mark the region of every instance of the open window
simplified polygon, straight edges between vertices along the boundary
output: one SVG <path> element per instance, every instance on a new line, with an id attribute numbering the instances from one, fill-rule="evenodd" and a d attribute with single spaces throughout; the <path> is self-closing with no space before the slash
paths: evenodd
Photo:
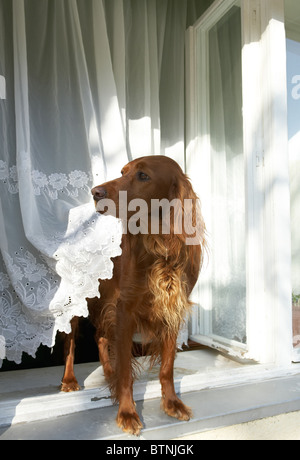
<path id="1" fill-rule="evenodd" d="M 213 12 L 194 28 L 197 66 L 197 83 L 201 82 L 199 89 L 198 112 L 202 121 L 200 137 L 207 144 L 200 147 L 202 164 L 199 168 L 199 193 L 202 199 L 204 213 L 209 236 L 209 263 L 204 268 L 199 287 L 200 306 L 195 309 L 192 328 L 192 337 L 207 344 L 220 344 L 221 348 L 228 347 L 242 354 L 246 349 L 247 336 L 246 327 L 246 315 L 245 228 L 245 180 L 244 176 L 245 160 L 243 149 L 242 86 L 242 61 L 241 10 L 238 4 L 233 4 L 228 8 Z"/>
<path id="2" fill-rule="evenodd" d="M 284 1 L 272 0 L 268 2 L 226 0 L 215 2 L 186 34 L 187 63 L 187 169 L 200 196 L 210 244 L 209 257 L 193 297 L 195 305 L 190 327 L 191 338 L 240 358 L 247 358 L 259 362 L 290 363 L 292 359 L 292 312 L 290 230 L 290 204 L 287 129 L 286 60 L 286 40 L 284 22 Z"/>

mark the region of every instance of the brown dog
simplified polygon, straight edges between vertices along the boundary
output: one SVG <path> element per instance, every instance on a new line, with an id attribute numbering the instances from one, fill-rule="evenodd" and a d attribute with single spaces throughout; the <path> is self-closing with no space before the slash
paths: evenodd
<path id="1" fill-rule="evenodd" d="M 141 332 L 145 350 L 150 357 L 151 365 L 159 360 L 161 364 L 159 375 L 162 389 L 162 408 L 167 414 L 180 420 L 190 420 L 191 410 L 176 396 L 173 379 L 173 368 L 176 350 L 176 341 L 180 327 L 190 308 L 189 296 L 197 280 L 202 261 L 203 250 L 205 243 L 205 228 L 196 196 L 189 181 L 176 162 L 165 156 L 149 156 L 132 161 L 123 168 L 121 177 L 92 189 L 97 212 L 113 213 L 124 221 L 124 232 L 122 240 L 122 255 L 114 259 L 113 279 L 100 281 L 100 299 L 88 299 L 90 318 L 96 329 L 96 339 L 99 349 L 99 357 L 114 400 L 120 403 L 116 423 L 126 432 L 138 435 L 142 427 L 133 399 L 134 361 L 132 356 L 133 336 L 136 331 Z M 72 332 L 65 341 L 65 350 L 66 365 L 61 390 L 66 391 L 79 390 L 73 368 L 75 344 L 75 335 L 78 318 L 72 320 Z M 164 209 L 157 204 L 175 204 Z M 123 199 L 126 195 L 128 208 L 124 209 Z"/>

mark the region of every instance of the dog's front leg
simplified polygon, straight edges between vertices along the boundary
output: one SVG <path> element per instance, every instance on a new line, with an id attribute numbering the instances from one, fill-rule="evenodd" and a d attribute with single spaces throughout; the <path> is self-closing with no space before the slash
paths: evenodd
<path id="1" fill-rule="evenodd" d="M 167 337 L 163 340 L 161 348 L 161 360 L 160 379 L 162 391 L 161 409 L 165 411 L 168 415 L 178 419 L 188 421 L 192 416 L 192 410 L 184 404 L 178 397 L 175 392 L 173 375 L 174 369 L 174 362 L 176 351 L 176 336 L 174 337 Z"/>
<path id="2" fill-rule="evenodd" d="M 61 385 L 60 389 L 64 392 L 69 392 L 76 391 L 80 390 L 80 387 L 75 376 L 74 371 L 75 344 L 79 318 L 75 316 L 71 321 L 71 334 L 65 335 L 64 348 L 64 353 L 65 365 L 64 374 Z"/>
<path id="3" fill-rule="evenodd" d="M 124 431 L 138 436 L 143 425 L 142 424 L 135 408 L 135 403 L 133 399 L 133 386 L 132 363 L 132 337 L 135 331 L 135 323 L 131 313 L 130 305 L 120 302 L 117 307 L 116 349 L 115 386 L 115 396 L 119 403 L 119 408 L 117 418 L 117 424 Z"/>

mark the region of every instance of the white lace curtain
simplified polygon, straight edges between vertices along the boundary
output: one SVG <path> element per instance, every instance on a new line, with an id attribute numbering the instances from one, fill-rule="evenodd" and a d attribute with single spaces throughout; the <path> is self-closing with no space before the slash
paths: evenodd
<path id="1" fill-rule="evenodd" d="M 98 279 L 112 276 L 112 257 L 120 254 L 121 228 L 116 220 L 95 215 L 90 192 L 92 186 L 119 175 L 120 168 L 129 160 L 142 155 L 161 153 L 170 155 L 184 166 L 184 35 L 187 21 L 193 21 L 210 1 L 183 0 L 0 0 L 0 75 L 5 78 L 5 99 L 0 99 L 0 363 L 4 358 L 20 363 L 23 351 L 34 357 L 39 344 L 53 346 L 57 330 L 69 332 L 72 316 L 87 316 L 86 296 L 97 296 Z"/>

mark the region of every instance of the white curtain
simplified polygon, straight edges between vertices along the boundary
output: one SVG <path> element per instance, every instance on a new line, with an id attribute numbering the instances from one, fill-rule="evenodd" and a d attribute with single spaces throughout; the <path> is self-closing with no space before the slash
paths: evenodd
<path id="1" fill-rule="evenodd" d="M 184 167 L 184 36 L 187 20 L 193 21 L 209 2 L 190 0 L 0 0 L 0 74 L 6 81 L 5 99 L 0 99 L 0 360 L 6 359 L 20 363 L 23 351 L 34 357 L 39 344 L 53 346 L 57 330 L 70 332 L 70 319 L 74 316 L 88 316 L 85 298 L 98 295 L 98 279 L 111 278 L 113 266 L 110 258 L 120 254 L 121 228 L 116 220 L 95 215 L 90 192 L 91 186 L 118 176 L 121 168 L 130 159 L 149 154 L 169 154 Z"/>

